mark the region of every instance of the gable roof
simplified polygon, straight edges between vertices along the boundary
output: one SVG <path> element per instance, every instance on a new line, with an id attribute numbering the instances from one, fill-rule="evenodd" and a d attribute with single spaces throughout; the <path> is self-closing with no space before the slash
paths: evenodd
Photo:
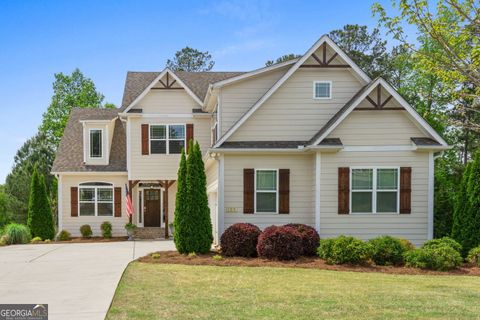
<path id="1" fill-rule="evenodd" d="M 126 137 L 124 125 L 120 119 L 116 119 L 114 129 L 110 151 L 109 165 L 85 165 L 83 151 L 83 126 L 81 121 L 88 120 L 114 120 L 118 115 L 118 109 L 77 108 L 73 108 L 70 114 L 64 133 L 57 151 L 53 166 L 51 171 L 55 173 L 60 172 L 126 172 Z"/>
<path id="2" fill-rule="evenodd" d="M 417 124 L 422 128 L 434 139 L 443 146 L 448 146 L 447 142 L 428 124 L 426 120 L 422 118 L 410 104 L 386 81 L 383 78 L 379 77 L 366 86 L 359 90 L 350 101 L 349 101 L 328 121 L 326 125 L 321 128 L 310 140 L 310 145 L 317 145 L 333 131 L 358 105 L 361 102 L 379 85 L 383 87 L 408 113 Z"/>
<path id="3" fill-rule="evenodd" d="M 284 75 L 245 113 L 233 125 L 219 140 L 214 147 L 218 147 L 228 139 L 246 120 L 272 96 L 285 81 L 289 79 L 292 74 L 323 44 L 325 43 L 331 47 L 346 63 L 352 67 L 352 68 L 365 83 L 371 82 L 370 78 L 364 71 L 360 69 L 356 63 L 343 52 L 327 35 L 323 35 Z"/>
<path id="4" fill-rule="evenodd" d="M 196 72 L 174 71 L 168 69 L 171 75 L 172 74 L 176 75 L 181 81 L 195 96 L 198 100 L 203 101 L 205 97 L 210 84 L 243 74 L 245 72 Z M 126 78 L 123 97 L 120 112 L 124 112 L 135 100 L 151 86 L 158 82 L 157 78 L 161 78 L 160 75 L 167 70 L 167 69 L 161 72 L 143 72 L 129 71 Z"/>

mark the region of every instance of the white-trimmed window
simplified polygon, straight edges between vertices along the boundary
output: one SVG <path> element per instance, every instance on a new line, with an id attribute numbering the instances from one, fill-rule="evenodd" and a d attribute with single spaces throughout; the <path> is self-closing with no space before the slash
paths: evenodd
<path id="1" fill-rule="evenodd" d="M 89 132 L 89 140 L 90 151 L 89 149 L 90 158 L 102 158 L 103 153 L 102 142 L 102 136 L 103 130 L 99 129 L 90 129 Z"/>
<path id="2" fill-rule="evenodd" d="M 256 169 L 255 172 L 255 212 L 260 213 L 278 213 L 278 169 Z"/>
<path id="3" fill-rule="evenodd" d="M 314 81 L 313 86 L 313 98 L 316 99 L 331 99 L 332 95 L 332 82 L 330 81 Z"/>
<path id="4" fill-rule="evenodd" d="M 150 125 L 150 149 L 152 154 L 179 154 L 185 146 L 186 130 L 186 126 L 183 124 L 172 124 L 170 125 Z"/>
<path id="5" fill-rule="evenodd" d="M 114 212 L 114 190 L 113 185 L 109 183 L 97 182 L 93 182 L 89 183 L 83 183 L 79 185 L 79 216 L 113 216 Z"/>
<path id="6" fill-rule="evenodd" d="M 399 167 L 395 168 L 352 168 L 350 180 L 351 182 L 350 192 L 351 213 L 399 213 Z"/>

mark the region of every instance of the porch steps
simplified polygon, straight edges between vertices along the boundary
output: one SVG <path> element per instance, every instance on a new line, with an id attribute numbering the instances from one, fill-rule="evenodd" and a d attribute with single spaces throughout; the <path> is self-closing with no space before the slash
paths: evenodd
<path id="1" fill-rule="evenodd" d="M 164 239 L 165 237 L 165 229 L 160 227 L 139 227 L 135 229 L 134 236 L 135 239 Z"/>

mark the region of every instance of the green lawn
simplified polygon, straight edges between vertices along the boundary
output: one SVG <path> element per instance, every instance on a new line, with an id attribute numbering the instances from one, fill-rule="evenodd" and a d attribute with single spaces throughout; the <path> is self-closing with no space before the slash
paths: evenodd
<path id="1" fill-rule="evenodd" d="M 120 283 L 106 319 L 329 319 L 333 318 L 340 319 L 480 319 L 480 278 L 463 276 L 412 276 L 371 273 L 342 272 L 311 269 L 196 266 L 152 264 L 133 262 L 127 269 Z"/>

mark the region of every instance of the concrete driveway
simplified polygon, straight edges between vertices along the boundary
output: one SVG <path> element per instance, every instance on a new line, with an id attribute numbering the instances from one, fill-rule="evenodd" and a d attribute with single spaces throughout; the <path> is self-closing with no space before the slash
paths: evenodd
<path id="1" fill-rule="evenodd" d="M 133 242 L 123 242 L 62 244 L 14 245 L 0 248 L 0 303 L 48 304 L 49 312 L 49 319 L 104 319 L 111 302 L 118 283 L 124 270 L 130 261 L 155 251 L 174 250 L 174 245 L 172 241 L 137 241 Z"/>

